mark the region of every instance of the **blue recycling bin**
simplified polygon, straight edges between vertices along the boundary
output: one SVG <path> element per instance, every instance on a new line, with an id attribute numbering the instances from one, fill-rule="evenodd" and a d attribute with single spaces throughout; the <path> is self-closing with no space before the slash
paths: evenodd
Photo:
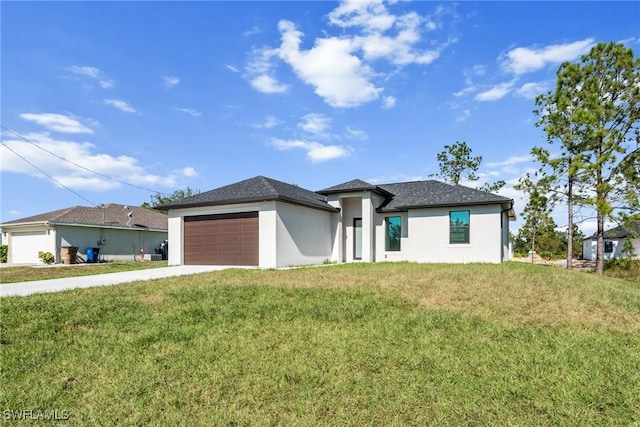
<path id="1" fill-rule="evenodd" d="M 87 248 L 86 252 L 87 258 L 87 262 L 90 263 L 97 263 L 98 261 L 98 257 L 100 249 L 101 248 Z"/>

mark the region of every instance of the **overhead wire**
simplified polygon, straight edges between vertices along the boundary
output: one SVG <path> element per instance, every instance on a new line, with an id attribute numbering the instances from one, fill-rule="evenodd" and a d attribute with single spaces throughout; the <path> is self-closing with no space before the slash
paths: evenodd
<path id="1" fill-rule="evenodd" d="M 153 193 L 157 194 L 166 195 L 166 194 L 159 191 L 146 188 L 121 180 L 93 170 L 84 166 L 67 159 L 53 152 L 42 147 L 38 144 L 30 140 L 16 132 L 0 124 L 0 128 L 1 128 L 26 142 L 50 154 L 59 159 L 69 163 L 86 171 L 102 177 L 109 180 L 134 188 Z"/>
<path id="2" fill-rule="evenodd" d="M 3 141 L 0 140 L 0 144 L 1 144 L 17 156 L 23 160 L 34 168 L 57 184 L 66 189 L 80 198 L 88 202 L 92 205 L 97 207 L 99 205 L 80 194 L 67 186 L 63 184 L 58 180 L 44 171 L 14 150 Z"/>

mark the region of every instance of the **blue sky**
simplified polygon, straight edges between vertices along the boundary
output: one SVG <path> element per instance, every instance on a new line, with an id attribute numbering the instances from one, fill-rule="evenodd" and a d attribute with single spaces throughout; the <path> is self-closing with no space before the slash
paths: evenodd
<path id="1" fill-rule="evenodd" d="M 1 117 L 2 125 L 0 222 L 71 206 L 110 203 L 137 205 L 150 200 L 153 191 L 168 193 L 188 187 L 202 191 L 261 175 L 317 190 L 356 178 L 379 184 L 424 179 L 439 171 L 436 155 L 445 145 L 464 140 L 482 160 L 480 183 L 504 179 L 508 184 L 500 193 L 515 199 L 518 213 L 526 202 L 511 186 L 532 167 L 529 154 L 531 147 L 546 144 L 544 133 L 535 127 L 534 96 L 553 88 L 557 68 L 564 61 L 576 61 L 598 42 L 621 42 L 638 52 L 640 45 L 640 2 L 383 2 L 373 1 L 337 2 L 25 2 L 3 1 L 1 5 Z M 585 221 L 583 231 L 593 232 L 593 221 Z"/>

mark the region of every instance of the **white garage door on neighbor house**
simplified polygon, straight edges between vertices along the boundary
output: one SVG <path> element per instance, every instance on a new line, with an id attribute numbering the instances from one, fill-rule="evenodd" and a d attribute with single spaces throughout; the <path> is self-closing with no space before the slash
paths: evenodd
<path id="1" fill-rule="evenodd" d="M 30 232 L 14 232 L 10 243 L 12 247 L 12 257 L 11 262 L 19 264 L 26 263 L 38 263 L 39 261 L 38 252 L 44 250 L 47 246 L 47 240 L 46 232 L 42 231 L 34 231 Z"/>

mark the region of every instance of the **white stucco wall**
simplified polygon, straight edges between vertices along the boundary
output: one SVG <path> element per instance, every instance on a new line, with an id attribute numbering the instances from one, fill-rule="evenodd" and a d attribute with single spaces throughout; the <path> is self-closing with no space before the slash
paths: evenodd
<path id="1" fill-rule="evenodd" d="M 331 232 L 332 220 L 332 212 L 324 211 L 280 202 L 276 202 L 276 252 L 277 256 L 276 267 L 282 267 L 298 265 L 321 264 L 326 260 L 330 260 L 332 252 Z"/>
<path id="2" fill-rule="evenodd" d="M 481 262 L 498 263 L 502 261 L 503 236 L 505 231 L 501 231 L 501 207 L 496 205 L 447 208 L 414 209 L 407 212 L 380 214 L 376 221 L 376 260 L 400 261 L 458 263 Z M 453 210 L 470 210 L 470 244 L 449 244 L 449 212 Z M 385 251 L 385 233 L 384 216 L 402 216 L 402 234 L 400 251 Z"/>
<path id="3" fill-rule="evenodd" d="M 597 241 L 594 239 L 588 239 L 583 241 L 583 258 L 587 260 L 597 260 Z M 614 258 L 623 258 L 622 250 L 624 243 L 624 239 L 605 239 L 605 243 L 609 241 L 613 243 L 613 253 L 604 253 L 604 257 L 606 260 Z M 634 247 L 634 251 L 636 256 L 640 256 L 640 239 L 633 239 Z"/>

